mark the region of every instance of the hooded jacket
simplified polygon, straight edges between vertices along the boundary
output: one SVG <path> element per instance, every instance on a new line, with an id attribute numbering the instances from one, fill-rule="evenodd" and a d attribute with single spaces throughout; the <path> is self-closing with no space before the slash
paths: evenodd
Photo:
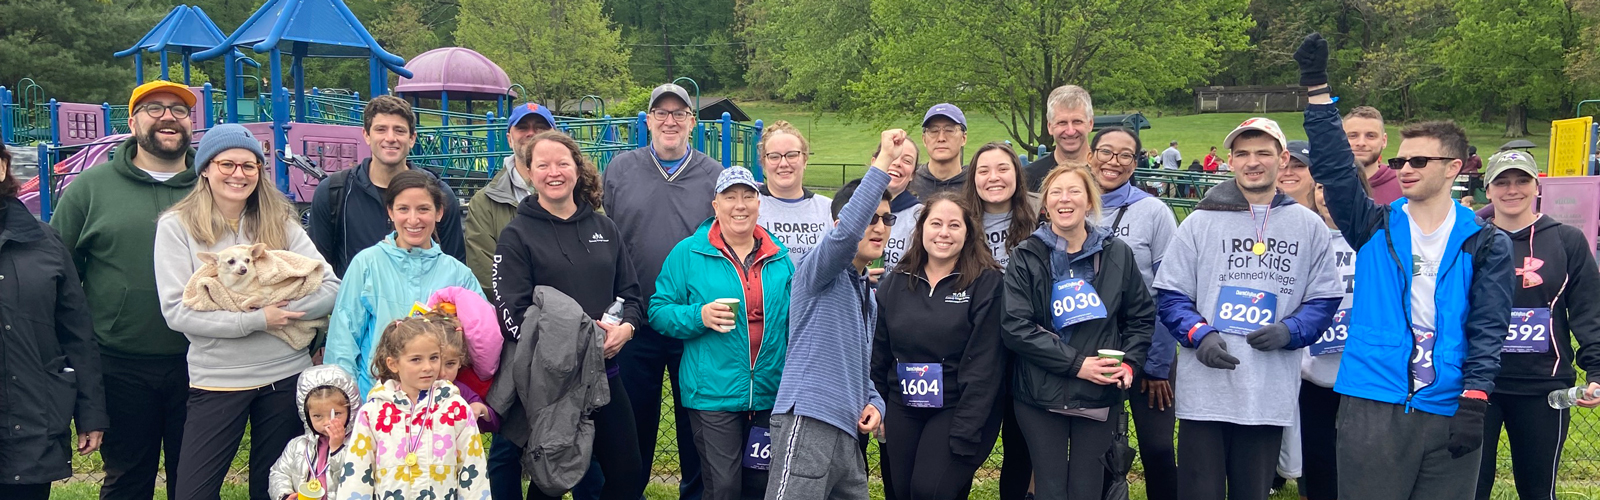
<path id="1" fill-rule="evenodd" d="M 1411 360 L 1418 345 L 1412 333 L 1410 294 L 1413 264 L 1409 214 L 1402 208 L 1410 201 L 1404 197 L 1386 206 L 1375 203 L 1364 194 L 1336 105 L 1316 104 L 1307 108 L 1304 123 L 1311 147 L 1311 175 L 1324 186 L 1330 214 L 1348 242 L 1357 250 L 1356 290 L 1348 337 L 1335 390 L 1341 394 L 1413 408 L 1438 415 L 1453 416 L 1464 390 L 1493 392 L 1500 367 L 1499 360 L 1512 306 L 1512 264 L 1509 238 L 1495 227 L 1475 217 L 1472 210 L 1455 204 L 1455 225 L 1446 229 L 1449 238 L 1440 264 L 1434 299 L 1436 338 L 1431 358 L 1435 369 L 1435 382 L 1413 389 Z"/>
<path id="2" fill-rule="evenodd" d="M 465 263 L 477 278 L 483 290 L 491 290 L 493 286 L 494 253 L 503 230 L 515 216 L 521 200 L 513 192 L 513 176 L 519 175 L 511 165 L 512 157 L 508 157 L 505 165 L 496 176 L 470 199 L 469 209 L 463 221 L 466 249 Z"/>
<path id="3" fill-rule="evenodd" d="M 1377 170 L 1368 180 L 1371 190 L 1371 198 L 1381 205 L 1387 205 L 1401 198 L 1403 194 L 1396 173 L 1386 165 L 1380 165 Z"/>
<path id="4" fill-rule="evenodd" d="M 394 380 L 387 380 L 370 392 L 367 401 L 354 416 L 355 424 L 339 469 L 338 495 L 323 498 L 340 500 L 411 499 L 489 499 L 490 489 L 486 474 L 486 454 L 471 410 L 450 381 L 436 380 L 419 398 L 420 406 L 410 400 Z M 407 465 L 404 451 L 415 449 L 416 465 Z"/>
<path id="5" fill-rule="evenodd" d="M 310 215 L 309 236 L 338 276 L 342 278 L 358 253 L 376 244 L 393 231 L 383 200 L 384 190 L 372 184 L 370 174 L 372 158 L 366 158 L 352 169 L 331 174 L 344 176 L 344 187 L 336 200 L 330 195 L 332 182 L 320 182 L 313 196 Z M 435 240 L 443 252 L 460 261 L 465 259 L 462 222 L 462 207 L 453 189 L 434 172 L 408 163 L 409 169 L 425 172 L 436 179 L 444 195 L 444 206 L 438 207 L 443 216 L 436 226 Z M 333 219 L 335 203 L 339 205 L 338 220 Z"/>
<path id="6" fill-rule="evenodd" d="M 451 286 L 458 286 L 482 294 L 481 288 L 467 267 L 441 251 L 439 245 L 404 250 L 395 245 L 395 233 L 391 234 L 380 243 L 360 252 L 350 263 L 339 290 L 330 322 L 324 362 L 337 365 L 356 376 L 362 395 L 378 384 L 371 373 L 374 352 L 384 329 L 391 322 L 406 317 L 414 304 L 427 302 L 434 291 Z"/>
<path id="7" fill-rule="evenodd" d="M 321 387 L 332 387 L 342 391 L 348 401 L 345 428 L 345 444 L 336 449 L 328 449 L 326 463 L 330 465 L 319 480 L 327 491 L 325 498 L 338 498 L 338 465 L 342 464 L 356 419 L 356 413 L 362 404 L 354 378 L 339 367 L 332 365 L 320 365 L 308 368 L 300 374 L 297 383 L 295 404 L 305 432 L 291 439 L 278 459 L 270 469 L 268 490 L 271 499 L 281 499 L 296 492 L 296 488 L 313 477 L 312 462 L 322 443 L 322 431 L 311 428 L 307 402 L 311 392 Z"/>
<path id="8" fill-rule="evenodd" d="M 663 335 L 684 340 L 684 349 L 679 378 L 684 406 L 695 410 L 732 412 L 770 410 L 773 406 L 786 356 L 789 334 L 790 282 L 795 270 L 787 248 L 758 225 L 754 236 L 760 243 L 749 270 L 738 269 L 712 240 L 722 238 L 713 218 L 703 222 L 694 234 L 680 242 L 669 254 L 655 286 L 656 292 L 650 302 L 649 316 L 653 328 Z M 725 333 L 710 330 L 702 324 L 700 310 L 705 304 L 724 297 L 741 297 L 741 310 L 733 330 Z M 748 282 L 760 282 L 761 328 L 759 342 L 754 349 L 749 317 L 751 312 L 745 287 Z M 757 275 L 748 281 L 741 276 L 746 273 Z"/>
<path id="9" fill-rule="evenodd" d="M 1551 308 L 1550 340 L 1554 347 L 1543 353 L 1500 353 L 1500 370 L 1495 383 L 1496 393 L 1535 396 L 1574 386 L 1576 374 L 1573 368 L 1574 362 L 1588 374 L 1588 381 L 1600 382 L 1600 309 L 1592 301 L 1600 295 L 1600 275 L 1583 233 L 1575 227 L 1562 224 L 1542 214 L 1531 227 L 1508 232 L 1515 263 L 1523 263 L 1531 256 L 1544 262 L 1537 270 L 1524 271 L 1538 273 L 1543 280 L 1543 284 L 1530 288 L 1522 287 L 1523 276 L 1512 275 L 1513 308 Z M 1574 339 L 1579 347 L 1575 354 L 1572 347 Z M 1521 322 L 1514 316 L 1513 325 Z"/>
<path id="10" fill-rule="evenodd" d="M 1126 393 L 1113 385 L 1101 386 L 1077 377 L 1085 359 L 1098 356 L 1098 349 L 1123 350 L 1125 366 L 1141 366 L 1147 354 L 1157 312 L 1131 248 L 1099 227 L 1087 223 L 1087 237 L 1080 251 L 1069 255 L 1054 248 L 1059 239 L 1046 224 L 1016 247 L 1004 276 L 1004 315 L 1002 322 L 1004 344 L 1016 354 L 1011 390 L 1017 402 L 1046 410 L 1107 408 L 1121 404 Z M 1052 327 L 1052 292 L 1059 277 L 1067 277 L 1069 268 L 1074 276 L 1087 277 L 1103 303 L 1109 317 L 1072 324 L 1058 333 Z"/>
<path id="11" fill-rule="evenodd" d="M 0 326 L 0 400 L 0 463 L 0 484 L 44 484 L 71 476 L 71 425 L 75 420 L 78 433 L 108 429 L 98 350 L 94 342 L 87 304 L 69 253 L 52 230 L 34 218 L 16 197 L 0 196 Z"/>
<path id="12" fill-rule="evenodd" d="M 192 167 L 163 182 L 158 181 L 132 163 L 139 151 L 135 138 L 129 138 L 117 147 L 110 161 L 85 170 L 69 185 L 52 215 L 51 224 L 60 234 L 62 242 L 71 253 L 83 286 L 101 353 L 121 358 L 179 357 L 187 353 L 188 343 L 182 334 L 169 328 L 161 313 L 154 270 L 154 245 L 159 215 L 191 191 L 198 177 Z M 185 163 L 192 165 L 195 152 L 190 148 Z"/>
<path id="13" fill-rule="evenodd" d="M 966 169 L 965 165 L 958 174 L 948 179 L 939 179 L 932 173 L 928 164 L 924 163 L 917 166 L 914 170 L 913 178 L 906 189 L 920 199 L 924 199 L 942 191 L 955 191 L 959 192 L 965 183 L 966 175 Z"/>

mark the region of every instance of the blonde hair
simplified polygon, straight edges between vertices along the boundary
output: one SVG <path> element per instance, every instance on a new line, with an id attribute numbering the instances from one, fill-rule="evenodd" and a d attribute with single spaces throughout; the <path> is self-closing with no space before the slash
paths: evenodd
<path id="1" fill-rule="evenodd" d="M 1064 85 L 1052 90 L 1047 99 L 1047 119 L 1053 122 L 1055 113 L 1059 110 L 1078 109 L 1083 110 L 1086 116 L 1092 121 L 1094 115 L 1092 99 L 1089 93 L 1081 87 L 1074 85 Z"/>
<path id="2" fill-rule="evenodd" d="M 1089 216 L 1084 219 L 1086 224 L 1092 224 L 1100 219 L 1102 210 L 1101 191 L 1099 185 L 1094 180 L 1087 163 L 1079 162 L 1063 162 L 1047 174 L 1041 185 L 1042 196 L 1041 205 L 1047 208 L 1050 204 L 1049 193 L 1049 188 L 1057 178 L 1066 175 L 1072 175 L 1077 177 L 1085 184 L 1090 206 Z M 1050 210 L 1044 209 L 1046 220 L 1050 218 Z"/>
<path id="3" fill-rule="evenodd" d="M 767 147 L 770 140 L 775 134 L 789 134 L 799 139 L 801 146 L 801 151 L 805 153 L 810 153 L 809 143 L 799 130 L 790 123 L 784 120 L 778 120 L 767 126 L 762 132 L 762 136 L 758 144 L 758 156 L 764 156 L 767 152 Z"/>
<path id="4" fill-rule="evenodd" d="M 454 316 L 435 310 L 422 315 L 440 339 L 442 353 L 454 352 L 462 356 L 462 362 L 464 366 L 470 364 L 470 356 L 466 356 L 465 340 L 460 323 Z"/>
<path id="5" fill-rule="evenodd" d="M 263 162 L 258 171 L 258 179 L 255 189 L 247 199 L 239 224 L 239 233 L 249 238 L 252 242 L 264 244 L 271 250 L 288 250 L 287 224 L 293 223 L 295 211 L 291 202 L 275 187 L 269 165 Z M 182 225 L 191 238 L 205 246 L 215 245 L 221 235 L 232 231 L 228 221 L 216 207 L 208 179 L 202 176 L 190 192 L 166 211 L 177 215 Z M 206 166 L 198 166 L 203 171 Z"/>

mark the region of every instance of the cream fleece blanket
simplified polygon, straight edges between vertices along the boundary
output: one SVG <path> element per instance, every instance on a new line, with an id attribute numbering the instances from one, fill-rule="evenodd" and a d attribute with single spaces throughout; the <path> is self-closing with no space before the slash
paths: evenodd
<path id="1" fill-rule="evenodd" d="M 219 311 L 250 312 L 271 304 L 303 298 L 317 290 L 321 285 L 324 272 L 322 261 L 284 250 L 268 250 L 265 256 L 254 263 L 257 285 L 255 294 L 247 295 L 236 292 L 223 285 L 218 276 L 217 267 L 213 264 L 204 264 L 196 270 L 186 285 L 183 294 L 183 304 L 196 311 Z M 287 326 L 267 328 L 267 332 L 298 350 L 307 347 L 314 338 L 317 330 L 326 331 L 329 320 L 325 317 L 313 320 L 293 320 Z"/>

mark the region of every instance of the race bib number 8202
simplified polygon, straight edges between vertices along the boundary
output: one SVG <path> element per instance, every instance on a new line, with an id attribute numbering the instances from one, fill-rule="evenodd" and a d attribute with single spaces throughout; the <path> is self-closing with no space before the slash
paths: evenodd
<path id="1" fill-rule="evenodd" d="M 1276 319 L 1277 301 L 1276 294 L 1244 287 L 1223 286 L 1216 300 L 1216 310 L 1212 323 L 1215 328 L 1226 333 L 1241 335 L 1246 335 L 1260 328 L 1272 324 Z"/>

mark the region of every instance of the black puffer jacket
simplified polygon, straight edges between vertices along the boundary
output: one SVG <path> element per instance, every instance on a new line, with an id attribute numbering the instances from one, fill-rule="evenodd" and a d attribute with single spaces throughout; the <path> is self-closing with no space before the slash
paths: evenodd
<path id="1" fill-rule="evenodd" d="M 1125 352 L 1124 362 L 1131 366 L 1141 366 L 1149 348 L 1156 310 L 1130 246 L 1096 228 L 1092 229 L 1081 256 L 1074 256 L 1073 267 L 1090 266 L 1098 252 L 1098 268 L 1089 282 L 1097 291 L 1108 313 L 1108 318 L 1085 321 L 1071 326 L 1073 331 L 1066 343 L 1052 330 L 1051 299 L 1054 282 L 1050 253 L 1052 248 L 1036 232 L 1013 250 L 1004 277 L 1005 314 L 1002 320 L 1002 337 L 1007 347 L 1016 353 L 1011 390 L 1016 401 L 1043 409 L 1104 408 L 1122 404 L 1125 393 L 1114 385 L 1103 386 L 1078 378 L 1077 374 L 1086 358 L 1098 356 L 1098 349 L 1115 349 Z"/>
<path id="2" fill-rule="evenodd" d="M 1531 227 L 1508 233 L 1512 243 L 1513 267 L 1523 267 L 1525 259 L 1531 255 L 1544 263 L 1536 271 L 1544 282 L 1538 286 L 1524 289 L 1522 276 L 1512 275 L 1513 308 L 1551 308 L 1551 324 L 1553 349 L 1543 353 L 1502 353 L 1495 388 L 1496 393 L 1515 395 L 1542 395 L 1554 390 L 1571 387 L 1575 384 L 1574 364 L 1588 372 L 1588 380 L 1600 382 L 1600 309 L 1593 301 L 1600 296 L 1600 274 L 1585 237 L 1577 228 L 1559 223 L 1547 216 L 1540 216 Z M 1575 356 L 1572 345 L 1575 338 L 1579 346 Z M 1519 323 L 1513 318 L 1513 327 Z"/>
<path id="3" fill-rule="evenodd" d="M 98 351 L 83 290 L 70 256 L 54 230 L 35 219 L 15 197 L 0 197 L 0 423 L 0 484 L 40 484 L 70 477 L 73 448 L 70 423 L 76 418 L 79 433 L 108 428 Z"/>

